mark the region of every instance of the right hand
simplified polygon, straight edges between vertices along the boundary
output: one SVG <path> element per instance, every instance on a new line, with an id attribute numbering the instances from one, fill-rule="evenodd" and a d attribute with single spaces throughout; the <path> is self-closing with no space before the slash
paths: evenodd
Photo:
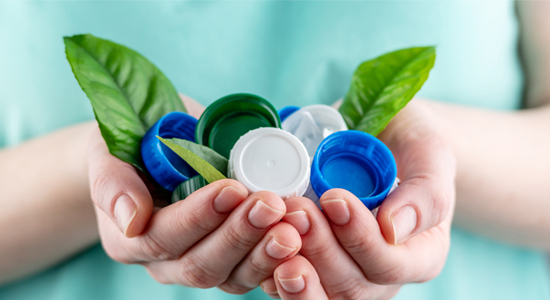
<path id="1" fill-rule="evenodd" d="M 154 208 L 151 194 L 135 169 L 130 165 L 111 155 L 98 129 L 94 130 L 90 145 L 88 159 L 92 198 L 95 206 L 101 239 L 104 249 L 111 258 L 122 263 L 143 265 L 154 279 L 165 284 L 180 284 L 185 286 L 203 288 L 217 287 L 229 293 L 244 293 L 258 286 L 260 282 L 271 276 L 278 265 L 296 255 L 302 246 L 299 233 L 288 223 L 280 222 L 286 211 L 285 203 L 279 196 L 269 192 L 258 192 L 249 195 L 246 188 L 237 181 L 228 179 L 217 181 L 195 192 L 184 200 L 162 208 Z"/>

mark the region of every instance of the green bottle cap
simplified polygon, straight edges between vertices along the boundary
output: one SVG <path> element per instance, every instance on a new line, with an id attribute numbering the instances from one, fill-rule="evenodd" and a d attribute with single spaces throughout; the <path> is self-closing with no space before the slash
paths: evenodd
<path id="1" fill-rule="evenodd" d="M 201 175 L 197 175 L 182 183 L 175 189 L 172 195 L 172 203 L 175 203 L 186 198 L 191 194 L 197 190 L 207 185 L 208 183 Z"/>
<path id="2" fill-rule="evenodd" d="M 197 143 L 207 146 L 216 151 L 224 157 L 229 158 L 230 152 L 233 147 L 239 138 L 251 130 L 263 127 L 273 127 L 280 128 L 281 124 L 279 116 L 275 108 L 266 100 L 258 96 L 250 94 L 231 94 L 220 99 L 208 106 L 198 121 L 195 134 Z"/>

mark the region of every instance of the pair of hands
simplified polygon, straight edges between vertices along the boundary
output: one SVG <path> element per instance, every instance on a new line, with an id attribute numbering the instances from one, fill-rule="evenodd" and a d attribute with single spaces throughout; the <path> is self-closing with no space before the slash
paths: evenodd
<path id="1" fill-rule="evenodd" d="M 434 127 L 429 112 L 417 101 L 413 101 L 394 118 L 386 130 L 378 136 L 392 151 L 396 159 L 402 184 L 380 205 L 376 218 L 352 193 L 339 189 L 328 190 L 320 199 L 324 214 L 309 198 L 297 197 L 284 201 L 276 195 L 266 191 L 249 194 L 243 185 L 233 180 L 220 180 L 197 191 L 184 200 L 162 208 L 154 207 L 154 200 L 146 185 L 134 168 L 110 155 L 98 129 L 91 140 L 89 155 L 90 181 L 103 246 L 110 257 L 119 262 L 143 265 L 154 279 L 162 283 L 204 288 L 217 287 L 229 293 L 242 294 L 260 285 L 263 291 L 274 298 L 291 299 L 387 299 L 393 297 L 404 283 L 428 281 L 438 275 L 443 267 L 450 245 L 450 230 L 455 200 L 454 189 L 455 161 L 453 153 Z"/>

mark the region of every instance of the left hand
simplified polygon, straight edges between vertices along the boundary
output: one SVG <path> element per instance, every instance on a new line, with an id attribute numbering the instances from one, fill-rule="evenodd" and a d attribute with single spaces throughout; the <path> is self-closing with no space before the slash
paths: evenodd
<path id="1" fill-rule="evenodd" d="M 286 201 L 287 212 L 283 220 L 295 226 L 302 238 L 301 256 L 297 256 L 281 264 L 271 277 L 262 282 L 261 286 L 264 292 L 275 298 L 292 299 L 387 299 L 393 297 L 404 283 L 425 282 L 437 276 L 443 268 L 450 245 L 450 230 L 455 203 L 455 192 L 454 181 L 456 166 L 454 155 L 431 121 L 430 113 L 421 104 L 413 101 L 394 118 L 386 130 L 378 136 L 393 152 L 398 166 L 398 176 L 402 181 L 401 185 L 383 201 L 376 217 L 352 194 L 342 189 L 331 189 L 319 199 L 326 216 L 309 199 L 301 197 L 292 198 Z"/>

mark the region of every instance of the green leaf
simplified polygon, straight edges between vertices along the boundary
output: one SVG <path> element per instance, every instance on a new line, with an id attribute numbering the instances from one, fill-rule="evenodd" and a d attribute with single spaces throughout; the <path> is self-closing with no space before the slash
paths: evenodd
<path id="1" fill-rule="evenodd" d="M 435 47 L 416 47 L 391 52 L 361 64 L 355 72 L 352 78 L 351 86 L 339 110 L 346 122 L 349 128 L 366 132 L 375 136 L 383 130 L 394 116 L 407 104 L 420 89 L 428 77 L 430 71 L 434 65 L 436 56 Z"/>
<path id="2" fill-rule="evenodd" d="M 138 53 L 124 46 L 88 34 L 64 37 L 66 55 L 76 79 L 90 100 L 103 137 L 111 154 L 145 171 L 140 152 L 140 143 L 145 132 L 161 117 L 171 111 L 186 111 L 184 106 L 175 89 L 165 75 L 149 61 Z"/>
<path id="3" fill-rule="evenodd" d="M 179 145 L 175 144 L 170 141 L 157 136 L 157 138 L 173 151 L 184 160 L 208 182 L 211 183 L 218 180 L 227 178 L 223 174 L 210 164 L 199 156 Z"/>
<path id="4" fill-rule="evenodd" d="M 166 140 L 187 150 L 193 153 L 211 165 L 215 168 L 221 173 L 225 176 L 227 176 L 228 160 L 214 150 L 210 148 L 184 139 L 173 138 L 171 139 L 166 139 Z"/>

